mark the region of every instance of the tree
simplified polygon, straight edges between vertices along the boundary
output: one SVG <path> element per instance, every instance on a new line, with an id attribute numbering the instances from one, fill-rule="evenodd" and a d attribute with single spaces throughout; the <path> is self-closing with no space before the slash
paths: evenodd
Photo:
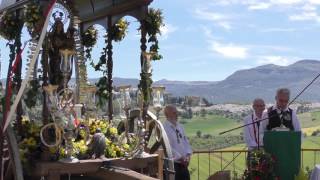
<path id="1" fill-rule="evenodd" d="M 206 117 L 207 113 L 207 111 L 205 109 L 201 109 L 200 114 L 201 117 Z"/>
<path id="2" fill-rule="evenodd" d="M 192 119 L 193 115 L 193 112 L 191 108 L 190 107 L 187 111 L 188 115 L 188 118 L 191 119 Z"/>
<path id="3" fill-rule="evenodd" d="M 201 138 L 202 133 L 199 129 L 196 133 L 196 136 L 199 138 Z"/>

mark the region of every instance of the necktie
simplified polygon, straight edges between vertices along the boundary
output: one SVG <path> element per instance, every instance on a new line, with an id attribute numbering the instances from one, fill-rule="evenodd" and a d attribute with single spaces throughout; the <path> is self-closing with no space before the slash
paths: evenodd
<path id="1" fill-rule="evenodd" d="M 175 133 L 176 131 L 177 141 L 179 144 L 180 142 L 180 138 L 182 138 L 182 135 L 178 129 L 176 129 Z"/>

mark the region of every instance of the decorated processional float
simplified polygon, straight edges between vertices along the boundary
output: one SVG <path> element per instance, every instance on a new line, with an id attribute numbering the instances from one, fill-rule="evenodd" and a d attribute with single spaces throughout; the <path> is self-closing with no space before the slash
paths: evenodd
<path id="1" fill-rule="evenodd" d="M 0 36 L 8 41 L 7 46 L 10 50 L 5 88 L 1 89 L 2 101 L 0 123 L 0 167 L 1 179 L 7 180 L 38 179 L 82 178 L 121 179 L 174 179 L 174 170 L 171 151 L 166 134 L 159 120 L 159 114 L 164 104 L 163 95 L 164 87 L 152 87 L 152 75 L 151 60 L 160 60 L 158 41 L 157 37 L 160 33 L 160 28 L 163 24 L 162 11 L 148 7 L 152 0 L 13 0 L 0 0 Z M 137 91 L 133 91 L 128 85 L 114 87 L 112 78 L 113 70 L 113 42 L 119 42 L 125 37 L 129 23 L 122 17 L 131 16 L 137 19 L 140 24 L 140 51 L 141 78 Z M 92 49 L 97 41 L 97 34 L 96 23 L 107 29 L 104 38 L 106 46 L 103 51 L 98 63 L 93 62 L 91 56 Z M 87 84 L 87 62 L 91 63 L 95 70 L 102 71 L 103 75 L 95 85 Z M 22 42 L 21 36 L 23 27 L 26 27 L 32 38 L 26 42 Z M 119 106 L 121 116 L 117 119 L 114 113 L 114 105 Z M 22 78 L 22 66 L 24 62 L 27 66 L 26 75 Z M 75 75 L 75 85 L 70 84 L 73 71 Z M 153 106 L 154 114 L 149 110 L 149 106 Z M 27 59 L 22 55 L 28 53 Z M 102 111 L 108 114 L 98 113 Z"/>

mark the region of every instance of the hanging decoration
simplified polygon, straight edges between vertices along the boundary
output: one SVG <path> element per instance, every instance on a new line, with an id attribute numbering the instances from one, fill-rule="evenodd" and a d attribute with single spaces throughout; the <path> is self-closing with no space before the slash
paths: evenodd
<path id="1" fill-rule="evenodd" d="M 19 31 L 21 24 L 21 19 L 16 16 L 15 13 L 16 12 L 5 12 L 0 20 L 0 27 L 6 27 L 4 28 L 0 28 L 0 36 L 1 36 L 5 39 L 9 40 L 10 41 L 14 40 L 17 36 L 18 34 L 20 37 L 20 29 Z"/>
<path id="2" fill-rule="evenodd" d="M 158 60 L 162 59 L 162 55 L 159 54 L 159 45 L 157 36 L 162 34 L 160 29 L 164 26 L 162 11 L 159 9 L 157 9 L 149 8 L 148 13 L 145 19 L 145 29 L 147 33 L 148 37 L 148 38 L 147 42 L 152 44 L 151 45 L 149 51 L 155 53 L 151 59 L 154 60 Z"/>
<path id="3" fill-rule="evenodd" d="M 35 37 L 39 35 L 43 21 L 43 13 L 41 9 L 42 9 L 38 0 L 34 0 L 25 6 L 24 13 L 24 20 L 26 24 L 26 26 L 31 37 Z"/>
<path id="4" fill-rule="evenodd" d="M 109 96 L 108 93 L 108 88 L 109 86 L 107 77 L 106 77 L 108 72 L 107 61 L 107 47 L 104 47 L 100 57 L 99 63 L 95 64 L 91 60 L 91 65 L 94 67 L 95 71 L 102 71 L 103 73 L 103 77 L 101 77 L 96 85 L 97 87 L 97 92 L 96 94 L 98 98 L 99 96 L 98 105 L 104 105 L 106 101 L 107 101 Z M 113 41 L 118 42 L 122 41 L 125 37 L 128 31 L 128 28 L 129 22 L 123 19 L 120 19 L 115 25 L 111 27 L 110 31 L 109 32 L 111 33 L 104 35 L 105 40 L 105 44 L 108 44 L 108 37 L 112 37 L 111 38 Z"/>
<path id="5" fill-rule="evenodd" d="M 129 22 L 123 19 L 120 19 L 114 26 L 113 25 L 111 29 L 111 33 L 110 35 L 115 42 L 119 42 L 123 40 L 127 34 L 128 32 L 128 30 Z"/>
<path id="6" fill-rule="evenodd" d="M 86 52 L 85 57 L 88 59 L 86 60 L 91 60 L 91 54 L 93 46 L 96 44 L 97 40 L 98 30 L 93 26 L 89 27 L 82 35 L 82 39 L 81 37 L 82 43 L 84 45 L 85 49 L 85 54 Z"/>

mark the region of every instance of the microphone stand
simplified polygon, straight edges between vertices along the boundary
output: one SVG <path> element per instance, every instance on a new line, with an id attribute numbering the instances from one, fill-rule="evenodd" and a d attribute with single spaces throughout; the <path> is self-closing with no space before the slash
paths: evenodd
<path id="1" fill-rule="evenodd" d="M 257 141 L 258 145 L 258 150 L 260 150 L 260 122 L 257 122 L 258 131 L 257 129 L 258 135 Z"/>

